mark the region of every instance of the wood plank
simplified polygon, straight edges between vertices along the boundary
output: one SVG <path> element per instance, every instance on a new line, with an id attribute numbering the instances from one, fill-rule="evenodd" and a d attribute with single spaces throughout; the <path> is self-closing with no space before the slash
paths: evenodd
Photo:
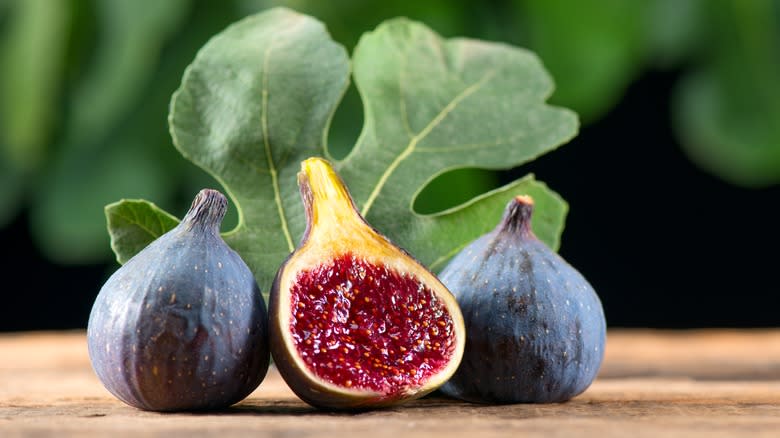
<path id="1" fill-rule="evenodd" d="M 273 368 L 263 384 L 244 401 L 225 411 L 203 414 L 163 414 L 140 411 L 120 403 L 101 386 L 89 364 L 83 331 L 63 333 L 25 333 L 0 335 L 0 437 L 42 436 L 132 436 L 136 437 L 181 435 L 211 437 L 259 435 L 307 437 L 334 435 L 345 437 L 445 436 L 449 437 L 538 436 L 585 436 L 778 437 L 780 432 L 780 330 L 709 330 L 671 331 L 610 330 L 604 365 L 598 379 L 585 393 L 566 403 L 552 404 L 478 405 L 452 400 L 436 394 L 396 408 L 355 414 L 328 413 L 316 410 L 298 400 Z"/>

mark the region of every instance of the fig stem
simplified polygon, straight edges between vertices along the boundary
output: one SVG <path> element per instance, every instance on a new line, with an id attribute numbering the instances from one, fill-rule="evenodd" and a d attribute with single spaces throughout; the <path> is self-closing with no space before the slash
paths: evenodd
<path id="1" fill-rule="evenodd" d="M 188 231 L 196 227 L 209 230 L 213 232 L 218 233 L 222 221 L 226 213 L 227 207 L 227 200 L 225 196 L 217 190 L 205 188 L 201 190 L 196 196 L 193 201 L 190 208 L 182 220 L 182 223 Z"/>
<path id="2" fill-rule="evenodd" d="M 533 232 L 531 228 L 531 223 L 534 207 L 534 202 L 531 196 L 525 195 L 517 195 L 507 205 L 504 212 L 502 220 L 498 226 L 500 231 L 527 236 L 533 236 Z"/>

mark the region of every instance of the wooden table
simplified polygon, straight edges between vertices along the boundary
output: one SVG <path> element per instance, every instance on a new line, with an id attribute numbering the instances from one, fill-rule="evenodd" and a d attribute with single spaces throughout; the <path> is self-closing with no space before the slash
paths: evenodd
<path id="1" fill-rule="evenodd" d="M 234 436 L 345 437 L 491 437 L 495 436 L 696 437 L 780 437 L 780 330 L 712 330 L 672 331 L 612 329 L 609 333 L 605 361 L 598 378 L 586 392 L 565 404 L 474 405 L 433 395 L 398 408 L 355 414 L 340 414 L 317 411 L 296 398 L 273 368 L 259 389 L 244 401 L 223 412 L 204 414 L 162 414 L 141 411 L 124 405 L 105 390 L 90 369 L 84 332 L 0 334 L 0 437 L 133 436 L 214 436 L 222 438 Z"/>

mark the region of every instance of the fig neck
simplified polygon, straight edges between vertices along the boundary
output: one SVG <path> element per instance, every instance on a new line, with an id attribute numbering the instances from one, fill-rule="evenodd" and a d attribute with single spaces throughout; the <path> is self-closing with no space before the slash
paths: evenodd
<path id="1" fill-rule="evenodd" d="M 534 236 L 531 226 L 531 222 L 534 208 L 534 203 L 532 197 L 525 195 L 519 195 L 514 198 L 507 204 L 501 221 L 498 226 L 498 231 L 524 237 Z"/>
<path id="2" fill-rule="evenodd" d="M 196 196 L 193 201 L 189 210 L 182 220 L 181 224 L 188 230 L 203 230 L 218 234 L 223 219 L 226 213 L 227 207 L 227 198 L 220 192 L 213 189 L 202 189 Z"/>
<path id="3" fill-rule="evenodd" d="M 350 233 L 350 227 L 345 225 L 364 224 L 360 219 L 350 194 L 343 181 L 328 161 L 315 157 L 302 161 L 301 170 L 298 174 L 298 182 L 307 218 L 306 237 L 311 233 L 326 230 L 330 234 Z"/>

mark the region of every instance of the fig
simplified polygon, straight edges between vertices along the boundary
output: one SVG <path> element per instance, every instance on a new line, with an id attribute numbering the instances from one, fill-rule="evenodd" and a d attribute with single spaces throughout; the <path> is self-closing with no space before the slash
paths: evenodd
<path id="1" fill-rule="evenodd" d="M 606 336 L 606 322 L 601 302 L 595 291 L 582 274 L 535 236 L 531 228 L 533 201 L 532 197 L 520 195 L 507 204 L 501 221 L 492 231 L 478 238 L 462 249 L 439 273 L 439 278 L 454 294 L 462 311 L 468 335 L 463 358 L 458 370 L 440 389 L 442 393 L 465 401 L 488 403 L 549 403 L 566 401 L 586 390 L 597 375 L 603 359 Z"/>
<path id="2" fill-rule="evenodd" d="M 408 252 L 397 246 L 368 223 L 357 210 L 345 184 L 327 160 L 314 157 L 303 161 L 298 176 L 298 183 L 305 210 L 306 228 L 300 243 L 277 271 L 270 294 L 269 306 L 271 351 L 274 363 L 287 384 L 303 400 L 314 407 L 336 410 L 363 410 L 397 405 L 423 396 L 435 390 L 451 376 L 461 360 L 466 337 L 461 314 L 454 297 L 440 281 Z"/>
<path id="3" fill-rule="evenodd" d="M 225 243 L 218 231 L 228 206 L 225 196 L 217 190 L 203 189 L 198 193 L 183 220 L 175 227 L 152 242 L 115 271 L 102 286 L 91 309 L 87 329 L 88 351 L 92 366 L 103 385 L 115 396 L 129 405 L 149 411 L 186 411 L 224 408 L 241 400 L 257 388 L 265 377 L 270 362 L 267 309 L 253 274 L 240 256 Z"/>

